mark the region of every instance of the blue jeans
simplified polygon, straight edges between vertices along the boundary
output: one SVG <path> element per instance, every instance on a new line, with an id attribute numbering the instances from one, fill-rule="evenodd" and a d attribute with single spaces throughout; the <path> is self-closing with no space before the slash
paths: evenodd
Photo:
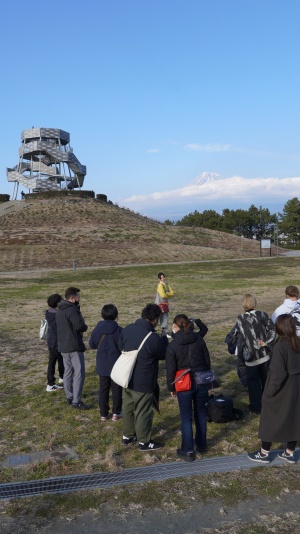
<path id="1" fill-rule="evenodd" d="M 169 314 L 168 312 L 166 313 L 161 313 L 160 317 L 159 318 L 159 323 L 161 327 L 167 330 L 168 330 L 168 320 Z"/>
<path id="2" fill-rule="evenodd" d="M 192 381 L 192 390 L 177 393 L 181 422 L 181 429 L 182 439 L 181 450 L 185 453 L 194 451 L 193 426 L 192 428 L 193 416 L 193 412 L 196 430 L 195 437 L 195 444 L 197 449 L 206 450 L 206 431 L 207 427 L 206 414 L 206 404 L 208 401 L 208 389 L 207 385 L 198 385 L 193 378 Z"/>

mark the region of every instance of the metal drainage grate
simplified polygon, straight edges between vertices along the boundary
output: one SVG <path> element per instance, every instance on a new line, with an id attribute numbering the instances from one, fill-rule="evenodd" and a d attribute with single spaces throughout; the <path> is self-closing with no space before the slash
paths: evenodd
<path id="1" fill-rule="evenodd" d="M 7 499 L 40 495 L 52 493 L 61 493 L 91 489 L 103 489 L 114 486 L 145 482 L 150 481 L 159 481 L 168 479 L 207 474 L 217 472 L 222 472 L 248 469 L 261 466 L 260 463 L 255 464 L 248 459 L 246 455 L 239 455 L 227 457 L 203 459 L 189 463 L 181 462 L 176 462 L 165 464 L 157 464 L 147 467 L 128 469 L 120 472 L 112 473 L 103 472 L 90 475 L 76 475 L 64 477 L 57 477 L 34 481 L 9 483 L 0 485 L 0 499 Z M 272 451 L 270 455 L 272 462 L 281 463 L 277 456 L 277 451 Z"/>

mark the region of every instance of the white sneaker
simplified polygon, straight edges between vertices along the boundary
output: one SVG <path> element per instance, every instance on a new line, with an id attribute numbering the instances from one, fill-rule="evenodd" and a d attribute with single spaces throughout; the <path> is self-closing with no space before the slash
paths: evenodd
<path id="1" fill-rule="evenodd" d="M 55 384 L 55 385 L 52 386 L 48 385 L 47 386 L 46 391 L 49 392 L 56 392 L 54 391 L 65 389 L 61 386 L 59 386 Z"/>
<path id="2" fill-rule="evenodd" d="M 63 384 L 64 382 L 63 378 L 59 378 L 58 382 L 59 384 Z"/>
<path id="3" fill-rule="evenodd" d="M 112 421 L 117 421 L 122 418 L 122 413 L 118 413 L 120 414 L 113 414 L 112 419 Z"/>

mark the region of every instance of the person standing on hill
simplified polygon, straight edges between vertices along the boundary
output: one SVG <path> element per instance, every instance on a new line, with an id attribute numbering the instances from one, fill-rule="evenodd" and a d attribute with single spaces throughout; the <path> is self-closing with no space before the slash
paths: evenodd
<path id="1" fill-rule="evenodd" d="M 56 385 L 55 380 L 55 368 L 56 362 L 58 363 L 59 381 L 60 385 L 63 383 L 64 369 L 63 358 L 61 354 L 58 350 L 56 315 L 59 303 L 62 299 L 61 295 L 57 294 L 52 294 L 54 295 L 50 295 L 47 301 L 49 308 L 45 313 L 45 317 L 48 323 L 48 336 L 47 341 L 49 353 L 49 359 L 47 373 L 47 383 L 46 392 L 54 392 L 63 389 L 63 386 Z"/>
<path id="2" fill-rule="evenodd" d="M 159 319 L 160 327 L 161 325 L 162 330 L 168 331 L 168 326 L 169 310 L 168 299 L 174 296 L 174 292 L 169 284 L 166 280 L 165 274 L 163 272 L 159 272 L 158 275 L 159 282 L 157 288 L 155 303 L 160 307 L 162 313 Z"/>
<path id="3" fill-rule="evenodd" d="M 73 408 L 85 410 L 90 407 L 83 403 L 81 399 L 85 376 L 85 367 L 84 356 L 85 346 L 82 338 L 84 333 L 88 328 L 82 316 L 79 305 L 80 299 L 80 290 L 75 287 L 69 287 L 65 293 L 65 299 L 58 304 L 58 310 L 56 317 L 58 344 L 58 350 L 62 353 L 64 364 L 64 387 L 67 399 L 67 403 Z"/>

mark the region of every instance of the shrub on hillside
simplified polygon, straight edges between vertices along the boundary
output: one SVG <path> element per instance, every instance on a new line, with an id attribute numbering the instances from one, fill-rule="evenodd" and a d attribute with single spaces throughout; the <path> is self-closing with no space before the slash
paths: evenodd
<path id="1" fill-rule="evenodd" d="M 72 190 L 62 189 L 58 191 L 50 191 L 31 193 L 26 194 L 25 200 L 46 200 L 50 199 L 73 198 L 81 198 L 85 199 L 90 198 L 94 199 L 95 195 L 94 191 L 80 190 Z"/>
<path id="2" fill-rule="evenodd" d="M 0 202 L 5 202 L 10 200 L 10 195 L 6 194 L 0 194 Z"/>
<path id="3" fill-rule="evenodd" d="M 96 196 L 96 200 L 104 202 L 107 202 L 107 196 L 104 194 L 97 194 Z"/>

